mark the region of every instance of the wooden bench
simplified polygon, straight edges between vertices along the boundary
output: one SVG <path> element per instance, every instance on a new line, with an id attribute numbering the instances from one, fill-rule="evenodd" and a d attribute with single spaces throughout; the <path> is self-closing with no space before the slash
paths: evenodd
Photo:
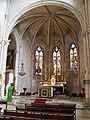
<path id="1" fill-rule="evenodd" d="M 0 115 L 0 120 L 43 120 L 45 119 L 32 118 L 19 116 L 18 118 L 18 116 L 14 116 L 10 115 L 12 116 L 8 115 Z M 47 120 L 49 120 L 48 118 Z M 51 120 L 51 119 L 50 118 L 50 120 Z"/>
<path id="2" fill-rule="evenodd" d="M 50 107 L 48 108 L 53 107 L 53 108 L 56 107 L 54 108 L 58 107 L 62 107 L 66 108 L 64 107 L 71 108 L 75 109 L 76 108 L 76 104 L 64 103 L 59 104 L 55 104 L 51 103 L 52 104 L 48 103 L 43 104 L 42 102 L 40 103 L 35 102 L 31 102 L 31 104 L 25 104 L 26 108 L 28 106 L 41 107 Z"/>
<path id="3" fill-rule="evenodd" d="M 25 104 L 25 108 L 32 107 L 38 108 L 36 107 L 41 108 L 53 108 L 57 109 L 55 108 L 62 109 L 73 109 L 74 113 L 76 113 L 76 104 L 70 104 L 66 103 L 56 104 L 44 104 L 44 105 L 40 103 L 41 104 L 36 105 L 32 105 L 32 102 L 30 106 L 30 104 Z"/>
<path id="4" fill-rule="evenodd" d="M 13 116 L 24 117 L 35 118 L 43 118 L 45 117 L 41 114 L 35 114 L 37 113 L 33 114 L 32 113 L 27 111 L 28 112 L 24 111 L 19 111 L 11 110 L 13 111 L 9 110 L 4 110 L 4 115 L 8 115 Z M 42 116 L 43 116 L 44 117 L 42 117 Z"/>
<path id="5" fill-rule="evenodd" d="M 73 114 L 74 116 L 74 110 L 73 109 L 69 109 L 65 108 L 66 109 L 58 108 L 60 109 L 56 108 L 46 108 L 32 107 L 25 107 L 27 108 L 23 107 L 16 106 L 16 110 L 19 111 L 29 111 L 33 113 L 34 112 L 39 112 L 43 113 L 41 112 L 45 113 L 49 113 L 47 112 L 54 114 L 52 113 L 56 114 L 54 113 L 58 114 L 62 114 L 60 113 L 67 114 Z"/>
<path id="6" fill-rule="evenodd" d="M 51 113 L 46 114 L 42 113 L 44 114 L 38 113 L 36 113 L 36 112 L 32 114 L 33 113 L 26 111 L 28 112 L 24 111 L 14 111 L 8 110 L 4 110 L 4 115 L 16 116 L 20 117 L 20 116 L 24 117 L 33 118 L 41 119 L 45 119 L 48 120 L 46 119 L 51 120 L 49 119 L 54 120 L 74 120 L 73 117 L 73 115 L 61 114 L 49 114 Z"/>
<path id="7" fill-rule="evenodd" d="M 29 111 L 33 113 L 36 112 L 47 114 L 49 114 L 49 113 L 53 115 L 54 114 L 58 115 L 62 114 L 63 115 L 68 115 L 66 116 L 70 115 L 73 116 L 73 120 L 76 120 L 76 105 L 74 104 L 62 104 L 54 105 L 56 104 L 50 105 L 52 104 L 46 104 L 48 105 L 41 107 L 43 106 L 35 106 L 37 107 L 33 106 L 29 105 L 30 106 L 26 105 L 24 106 L 26 107 L 21 106 L 23 107 L 17 106 L 16 107 L 17 112 L 18 110 L 21 111 Z"/>
<path id="8" fill-rule="evenodd" d="M 56 112 L 59 112 L 59 113 L 67 113 L 67 114 L 72 113 L 74 115 L 74 119 L 76 120 L 76 104 L 70 104 L 70 103 L 61 103 L 61 104 L 50 104 L 50 103 L 46 103 L 46 104 L 39 104 L 37 105 L 37 103 L 35 103 L 33 104 L 31 103 L 31 105 L 30 104 L 25 104 L 25 108 L 30 109 L 28 107 L 34 106 L 33 107 L 38 107 L 38 108 L 52 108 L 56 110 Z M 37 109 L 35 108 L 37 110 Z M 41 110 L 41 109 L 40 109 Z M 57 109 L 57 110 L 56 109 Z"/>

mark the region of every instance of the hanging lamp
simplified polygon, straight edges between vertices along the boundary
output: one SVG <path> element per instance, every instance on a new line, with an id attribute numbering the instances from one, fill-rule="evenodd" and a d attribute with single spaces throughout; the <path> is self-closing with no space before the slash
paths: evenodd
<path id="1" fill-rule="evenodd" d="M 21 69 L 20 69 L 20 72 L 17 73 L 19 74 L 20 76 L 24 76 L 25 74 L 28 74 L 24 71 L 24 62 L 23 62 L 23 58 L 22 58 L 22 62 L 21 62 Z M 21 42 L 21 44 L 19 48 L 19 51 L 21 53 L 21 48 L 22 48 L 22 51 L 23 53 L 22 53 L 22 56 L 24 54 L 24 50 Z M 19 59 L 20 59 L 20 56 L 19 56 Z M 22 42 L 22 41 L 21 41 Z M 20 55 L 20 54 L 19 55 Z"/>
<path id="2" fill-rule="evenodd" d="M 28 73 L 24 72 L 24 66 L 23 68 L 24 64 L 25 63 L 21 63 L 21 68 L 20 72 L 17 73 L 21 76 L 23 76 Z"/>

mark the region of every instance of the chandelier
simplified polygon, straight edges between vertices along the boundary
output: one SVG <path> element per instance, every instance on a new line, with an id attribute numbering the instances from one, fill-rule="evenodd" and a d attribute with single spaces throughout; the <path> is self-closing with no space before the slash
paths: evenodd
<path id="1" fill-rule="evenodd" d="M 17 73 L 21 76 L 25 76 L 23 75 L 27 74 L 24 70 L 24 66 L 23 68 L 24 64 L 25 63 L 21 63 L 21 68 L 20 72 Z"/>
<path id="2" fill-rule="evenodd" d="M 20 68 L 20 72 L 17 73 L 21 76 L 24 76 L 25 74 L 28 74 L 24 71 L 24 62 L 23 62 L 23 58 L 22 57 L 21 68 Z M 19 53 L 19 59 L 20 59 L 21 49 L 22 48 L 22 56 L 24 54 L 24 48 L 23 47 L 24 47 L 24 45 L 22 46 L 22 43 L 21 43 L 21 45 L 19 46 L 19 51 L 20 53 Z M 22 42 L 22 41 L 21 41 Z"/>

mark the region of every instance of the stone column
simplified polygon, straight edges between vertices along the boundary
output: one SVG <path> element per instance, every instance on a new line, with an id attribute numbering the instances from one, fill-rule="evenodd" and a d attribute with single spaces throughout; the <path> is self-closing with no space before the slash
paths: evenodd
<path id="1" fill-rule="evenodd" d="M 1 71 L 1 60 L 2 48 L 2 41 L 0 41 L 0 73 Z"/>
<path id="2" fill-rule="evenodd" d="M 50 66 L 51 66 L 50 59 L 51 56 L 49 47 L 47 47 L 47 51 L 46 55 L 47 53 L 45 60 L 46 64 L 45 62 L 46 66 L 46 78 L 49 82 L 50 80 L 51 69 Z"/>
<path id="3" fill-rule="evenodd" d="M 3 73 L 2 70 L 2 61 L 3 51 L 4 41 L 0 41 L 0 71 L 1 77 Z M 3 85 L 0 85 L 0 93 L 1 99 L 3 99 L 2 95 L 2 91 Z M 2 76 L 2 81 L 3 81 L 3 77 Z"/>
<path id="4" fill-rule="evenodd" d="M 90 80 L 84 80 L 85 88 L 85 95 L 86 99 L 90 99 Z"/>
<path id="5" fill-rule="evenodd" d="M 90 40 L 88 32 L 86 31 L 85 35 L 84 33 L 83 36 L 84 34 L 83 38 L 84 52 L 84 57 L 83 58 L 85 62 L 85 78 L 84 82 L 85 88 L 85 97 L 86 99 L 90 99 L 90 91 L 89 93 L 90 89 L 90 51 L 89 38 Z"/>
<path id="6" fill-rule="evenodd" d="M 85 16 L 86 27 L 86 31 L 85 36 L 86 34 L 85 38 L 86 36 L 86 43 L 87 57 L 87 70 L 86 68 L 87 79 L 90 79 L 90 9 L 89 4 L 90 6 L 90 0 L 84 0 L 84 10 L 85 14 L 84 18 Z"/>
<path id="7" fill-rule="evenodd" d="M 47 79 L 47 69 L 46 62 L 44 66 L 45 71 L 44 74 L 45 72 L 44 78 L 45 76 L 45 82 Z"/>
<path id="8" fill-rule="evenodd" d="M 45 79 L 46 81 L 50 80 L 50 61 L 49 63 L 50 58 L 50 54 L 48 48 L 47 48 L 44 61 L 45 69 Z"/>
<path id="9" fill-rule="evenodd" d="M 3 71 L 1 70 L 2 68 L 2 63 L 3 51 L 3 47 L 5 43 L 6 42 L 2 40 L 0 43 L 0 71 Z"/>
<path id="10" fill-rule="evenodd" d="M 87 31 L 88 41 L 88 77 L 90 80 L 90 26 Z"/>
<path id="11" fill-rule="evenodd" d="M 32 46 L 31 49 L 31 63 L 30 76 L 30 91 L 32 95 L 33 93 L 33 86 L 34 88 L 33 82 L 35 78 L 34 77 L 34 54 Z"/>
<path id="12" fill-rule="evenodd" d="M 7 54 L 7 50 L 10 40 L 6 40 L 4 41 L 3 39 L 1 49 L 1 57 L 0 55 L 1 59 L 0 58 L 1 65 L 0 63 L 1 67 L 1 71 L 3 83 L 1 87 L 1 98 L 4 99 L 4 94 L 5 80 L 5 76 L 6 62 Z"/>

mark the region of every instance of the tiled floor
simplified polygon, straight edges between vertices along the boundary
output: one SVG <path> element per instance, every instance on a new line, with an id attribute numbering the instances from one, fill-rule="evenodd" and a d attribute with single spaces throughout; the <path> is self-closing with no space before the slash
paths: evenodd
<path id="1" fill-rule="evenodd" d="M 87 101 L 83 98 L 77 97 L 73 98 L 75 97 L 71 97 L 71 98 L 67 96 L 68 97 L 64 96 L 56 96 L 53 98 L 47 98 L 47 103 L 75 103 L 76 105 L 76 120 L 90 120 L 90 108 L 88 104 L 87 106 Z M 37 97 L 37 95 L 33 95 L 31 96 L 14 96 L 12 102 L 8 102 L 7 109 L 14 110 L 15 110 L 16 105 L 19 105 L 27 103 L 29 104 L 35 100 L 33 99 Z M 3 113 L 3 110 L 5 107 L 5 105 L 0 105 L 0 107 L 4 108 L 3 109 L 2 110 Z"/>

